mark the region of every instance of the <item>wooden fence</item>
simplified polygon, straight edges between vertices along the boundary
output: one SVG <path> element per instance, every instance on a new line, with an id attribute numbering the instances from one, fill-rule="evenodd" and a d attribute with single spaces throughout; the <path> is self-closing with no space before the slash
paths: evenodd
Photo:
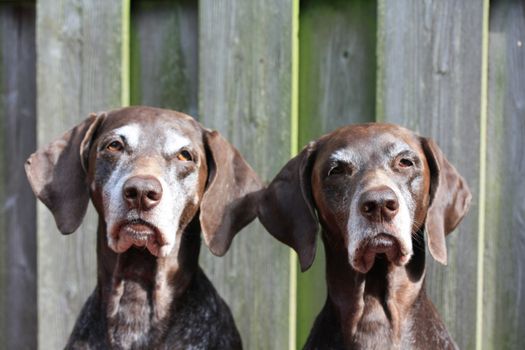
<path id="1" fill-rule="evenodd" d="M 461 349 L 525 349 L 525 34 L 525 2 L 520 0 L 328 0 L 182 0 L 164 1 L 126 0 L 74 0 L 0 1 L 0 349 L 57 349 L 63 346 L 81 306 L 95 285 L 95 219 L 92 209 L 78 233 L 61 237 L 48 210 L 34 200 L 25 178 L 23 162 L 36 147 L 50 141 L 92 112 L 132 104 L 145 104 L 181 110 L 196 116 L 206 126 L 220 130 L 244 155 L 265 180 L 271 179 L 285 162 L 309 140 L 346 123 L 385 121 L 401 124 L 434 138 L 468 181 L 475 197 L 469 214 L 458 230 L 449 236 L 449 267 L 443 267 L 428 258 L 427 290 Z M 325 298 L 323 255 L 319 252 L 314 267 L 305 274 L 298 273 L 295 255 L 269 236 L 256 221 L 238 235 L 225 258 L 214 257 L 203 247 L 200 262 L 233 311 L 246 349 L 300 349 Z"/>

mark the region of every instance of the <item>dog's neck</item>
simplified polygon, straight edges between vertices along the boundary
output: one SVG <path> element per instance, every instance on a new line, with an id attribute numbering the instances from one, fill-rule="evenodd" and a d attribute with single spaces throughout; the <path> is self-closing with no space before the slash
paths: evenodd
<path id="1" fill-rule="evenodd" d="M 386 257 L 377 257 L 374 265 L 370 271 L 365 274 L 359 273 L 351 267 L 345 245 L 341 242 L 330 242 L 327 234 L 323 231 L 323 238 L 326 254 L 326 275 L 329 307 L 333 309 L 340 324 L 343 339 L 348 348 L 367 348 L 367 344 L 376 344 L 379 336 L 390 349 L 394 343 L 400 346 L 404 333 L 409 332 L 408 316 L 414 303 L 424 292 L 423 288 L 425 259 L 424 249 L 419 246 L 422 240 L 414 248 L 415 253 L 411 260 L 406 266 L 400 267 L 388 262 Z"/>
<path id="2" fill-rule="evenodd" d="M 169 316 L 175 306 L 174 302 L 188 287 L 198 268 L 198 259 L 200 247 L 200 230 L 198 225 L 190 224 L 177 238 L 177 242 L 173 252 L 167 258 L 158 258 L 150 254 L 148 250 L 143 248 L 132 248 L 122 254 L 116 254 L 107 246 L 106 229 L 104 222 L 99 222 L 97 241 L 98 290 L 100 294 L 102 313 L 106 315 L 108 334 L 110 342 L 117 347 L 121 346 L 127 348 L 132 345 L 151 344 L 153 339 L 162 337 L 162 334 L 151 334 L 153 330 L 161 331 L 166 328 L 161 326 L 169 321 Z"/>

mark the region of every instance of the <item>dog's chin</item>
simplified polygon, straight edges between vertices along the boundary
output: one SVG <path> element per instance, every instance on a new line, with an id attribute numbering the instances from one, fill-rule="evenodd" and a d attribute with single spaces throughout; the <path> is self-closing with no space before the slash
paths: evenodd
<path id="1" fill-rule="evenodd" d="M 408 248 L 397 238 L 393 235 L 388 233 L 380 233 L 374 236 L 362 240 L 357 246 L 355 252 L 351 255 L 350 262 L 353 268 L 357 271 L 364 274 L 368 273 L 374 265 L 378 256 L 385 256 L 388 262 L 398 266 L 403 266 L 407 264 L 412 255 L 412 251 Z"/>
<path id="2" fill-rule="evenodd" d="M 108 241 L 108 246 L 117 253 L 123 253 L 132 247 L 145 248 L 151 254 L 156 257 L 162 258 L 166 257 L 172 252 L 173 244 L 166 239 L 166 235 L 161 232 L 158 228 L 144 221 L 132 221 L 130 222 L 125 222 L 119 225 L 113 230 L 109 230 Z"/>

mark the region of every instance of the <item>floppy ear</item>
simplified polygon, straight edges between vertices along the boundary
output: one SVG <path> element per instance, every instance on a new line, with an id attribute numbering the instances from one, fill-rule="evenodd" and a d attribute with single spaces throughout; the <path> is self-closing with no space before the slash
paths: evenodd
<path id="1" fill-rule="evenodd" d="M 467 184 L 463 177 L 459 174 L 453 165 L 449 163 L 436 143 L 431 139 L 422 138 L 422 144 L 429 167 L 431 176 L 430 187 L 430 205 L 427 213 L 425 229 L 426 228 L 429 251 L 436 260 L 444 265 L 447 265 L 447 254 L 445 236 L 455 229 L 466 214 L 470 205 L 471 198 L 471 194 Z"/>
<path id="2" fill-rule="evenodd" d="M 309 268 L 314 260 L 316 248 L 316 236 L 318 229 L 318 221 L 315 213 L 311 190 L 311 169 L 313 161 L 314 143 L 310 143 L 295 157 L 288 162 L 265 190 L 263 190 L 259 201 L 258 212 L 259 219 L 268 232 L 280 241 L 286 244 L 295 250 L 299 257 L 302 272 Z"/>
<path id="3" fill-rule="evenodd" d="M 252 221 L 256 215 L 257 192 L 262 186 L 257 175 L 235 148 L 216 131 L 204 130 L 204 143 L 207 151 L 208 183 L 200 207 L 200 223 L 205 242 L 213 254 L 221 256 L 227 251 L 235 234 Z"/>
<path id="4" fill-rule="evenodd" d="M 29 157 L 25 165 L 25 170 L 34 194 L 47 206 L 54 216 L 56 224 L 62 234 L 69 234 L 73 232 L 79 227 L 86 212 L 89 199 L 89 190 L 86 180 L 85 162 L 90 145 L 91 139 L 97 127 L 103 119 L 103 115 L 91 114 L 86 120 L 67 132 L 61 137 L 38 150 Z"/>

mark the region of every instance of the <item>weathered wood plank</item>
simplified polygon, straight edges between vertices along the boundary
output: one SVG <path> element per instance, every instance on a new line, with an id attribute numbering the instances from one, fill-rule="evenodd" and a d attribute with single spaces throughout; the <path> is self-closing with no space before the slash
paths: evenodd
<path id="1" fill-rule="evenodd" d="M 65 0 L 61 1 L 43 0 L 37 2 L 37 79 L 38 145 L 44 145 L 86 117 L 89 112 L 118 107 L 121 101 L 121 39 L 122 1 Z M 95 256 L 96 219 L 91 208 L 80 230 L 69 236 L 60 236 L 51 215 L 43 205 L 38 204 L 38 320 L 39 324 L 38 337 L 39 349 L 56 349 L 63 348 L 82 305 L 95 286 L 96 261 Z"/>
<path id="2" fill-rule="evenodd" d="M 199 114 L 204 125 L 218 130 L 237 147 L 263 179 L 270 180 L 290 157 L 290 141 L 292 42 L 292 0 L 251 1 L 243 0 L 224 1 L 200 0 L 199 5 Z M 217 288 L 232 309 L 246 349 L 286 349 L 289 345 L 289 296 L 290 272 L 289 249 L 268 235 L 259 223 L 255 222 L 241 232 L 235 239 L 228 253 L 222 258 L 213 257 L 205 247 L 201 253 L 201 262 Z"/>
<path id="3" fill-rule="evenodd" d="M 0 330 L 1 348 L 10 349 L 35 349 L 37 340 L 36 293 L 36 207 L 33 195 L 26 180 L 23 165 L 26 159 L 36 146 L 36 126 L 35 33 L 35 5 L 30 3 L 0 3 L 0 239 L 1 243 L 0 264 Z"/>
<path id="4" fill-rule="evenodd" d="M 132 19 L 131 36 L 131 103 L 155 106 L 177 110 L 196 116 L 197 112 L 198 78 L 198 50 L 197 2 L 189 0 L 179 0 L 174 2 L 170 1 L 136 1 L 132 3 L 131 14 Z"/>
<path id="5" fill-rule="evenodd" d="M 376 1 L 349 1 L 334 0 L 328 1 L 310 0 L 301 2 L 300 14 L 299 95 L 299 144 L 301 148 L 309 141 L 340 126 L 352 123 L 370 122 L 375 120 L 376 61 L 375 57 L 376 43 Z M 319 240 L 315 263 L 308 272 L 298 274 L 297 317 L 297 345 L 301 346 L 305 343 L 315 318 L 324 304 L 326 297 L 324 262 L 324 253 L 321 240 Z"/>
<path id="6" fill-rule="evenodd" d="M 461 349 L 473 349 L 476 344 L 476 310 L 478 247 L 478 208 L 480 132 L 483 13 L 483 1 L 424 1 L 414 0 L 392 1 L 380 0 L 378 24 L 378 85 L 377 110 L 379 119 L 404 125 L 436 140 L 448 158 L 467 180 L 474 195 L 470 212 L 458 229 L 448 237 L 449 267 L 440 266 L 429 256 L 427 262 L 427 291 L 438 309 L 449 330 Z"/>
<path id="7" fill-rule="evenodd" d="M 487 163 L 485 241 L 483 337 L 483 349 L 525 349 L 525 344 L 525 257 L 525 187 L 522 182 L 525 177 L 525 87 L 525 3 L 521 1 L 500 0 L 491 2 L 490 19 L 489 53 Z"/>

